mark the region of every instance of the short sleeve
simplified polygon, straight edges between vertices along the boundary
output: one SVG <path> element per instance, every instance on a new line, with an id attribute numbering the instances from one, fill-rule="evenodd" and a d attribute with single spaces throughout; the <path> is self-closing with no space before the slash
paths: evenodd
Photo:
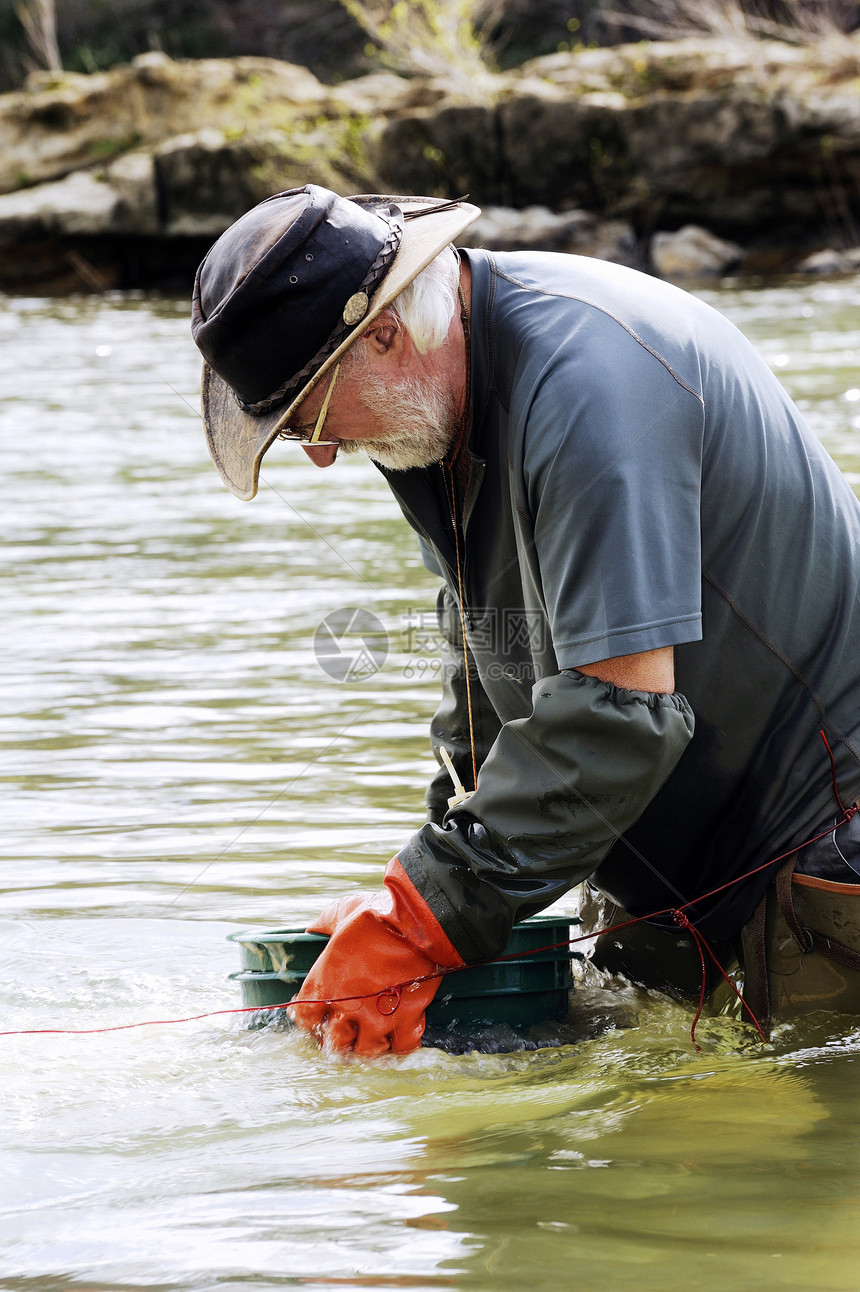
<path id="1" fill-rule="evenodd" d="M 557 353 L 540 378 L 523 416 L 523 457 L 526 505 L 532 519 L 536 562 L 559 667 L 577 667 L 608 658 L 699 640 L 702 636 L 700 507 L 704 416 L 701 398 L 644 345 L 610 319 L 590 341 Z"/>

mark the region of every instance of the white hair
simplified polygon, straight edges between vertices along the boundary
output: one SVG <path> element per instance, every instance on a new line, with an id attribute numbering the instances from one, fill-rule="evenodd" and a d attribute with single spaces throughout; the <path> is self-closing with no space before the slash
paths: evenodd
<path id="1" fill-rule="evenodd" d="M 453 247 L 449 246 L 436 256 L 396 297 L 392 307 L 409 333 L 418 352 L 422 354 L 440 347 L 446 338 L 457 305 L 459 277 L 459 260 Z"/>

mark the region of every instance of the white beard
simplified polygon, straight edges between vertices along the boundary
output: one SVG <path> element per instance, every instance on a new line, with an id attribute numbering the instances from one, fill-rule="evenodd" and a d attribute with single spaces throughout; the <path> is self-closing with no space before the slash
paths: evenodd
<path id="1" fill-rule="evenodd" d="M 426 467 L 443 459 L 449 451 L 455 439 L 459 425 L 457 411 L 450 393 L 438 390 L 430 381 L 416 377 L 365 386 L 360 397 L 368 409 L 392 427 L 390 433 L 383 438 L 340 440 L 340 449 L 348 454 L 363 449 L 373 461 L 390 470 L 399 471 Z"/>

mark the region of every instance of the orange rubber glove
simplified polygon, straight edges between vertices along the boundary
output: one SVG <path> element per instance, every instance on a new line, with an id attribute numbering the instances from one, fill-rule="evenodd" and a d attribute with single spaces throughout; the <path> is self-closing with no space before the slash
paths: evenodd
<path id="1" fill-rule="evenodd" d="M 420 1046 L 425 1024 L 424 1013 L 441 983 L 440 968 L 462 967 L 464 963 L 395 856 L 386 867 L 383 892 L 370 896 L 343 897 L 328 905 L 307 931 L 328 934 L 331 939 L 313 966 L 296 998 L 297 1002 L 288 1012 L 297 1024 L 317 1036 L 328 1048 L 369 1057 L 387 1053 L 407 1054 Z"/>

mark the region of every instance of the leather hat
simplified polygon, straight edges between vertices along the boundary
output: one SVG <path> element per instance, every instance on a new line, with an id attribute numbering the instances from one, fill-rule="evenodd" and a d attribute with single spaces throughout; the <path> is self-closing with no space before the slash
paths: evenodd
<path id="1" fill-rule="evenodd" d="M 372 195 L 344 198 L 314 184 L 271 196 L 241 217 L 213 245 L 197 272 L 192 305 L 192 335 L 204 358 L 202 396 L 204 425 L 210 453 L 220 476 L 239 499 L 249 500 L 256 495 L 261 458 L 317 383 L 371 322 L 430 261 L 459 236 L 481 211 L 466 201 L 443 202 L 433 198 Z"/>

